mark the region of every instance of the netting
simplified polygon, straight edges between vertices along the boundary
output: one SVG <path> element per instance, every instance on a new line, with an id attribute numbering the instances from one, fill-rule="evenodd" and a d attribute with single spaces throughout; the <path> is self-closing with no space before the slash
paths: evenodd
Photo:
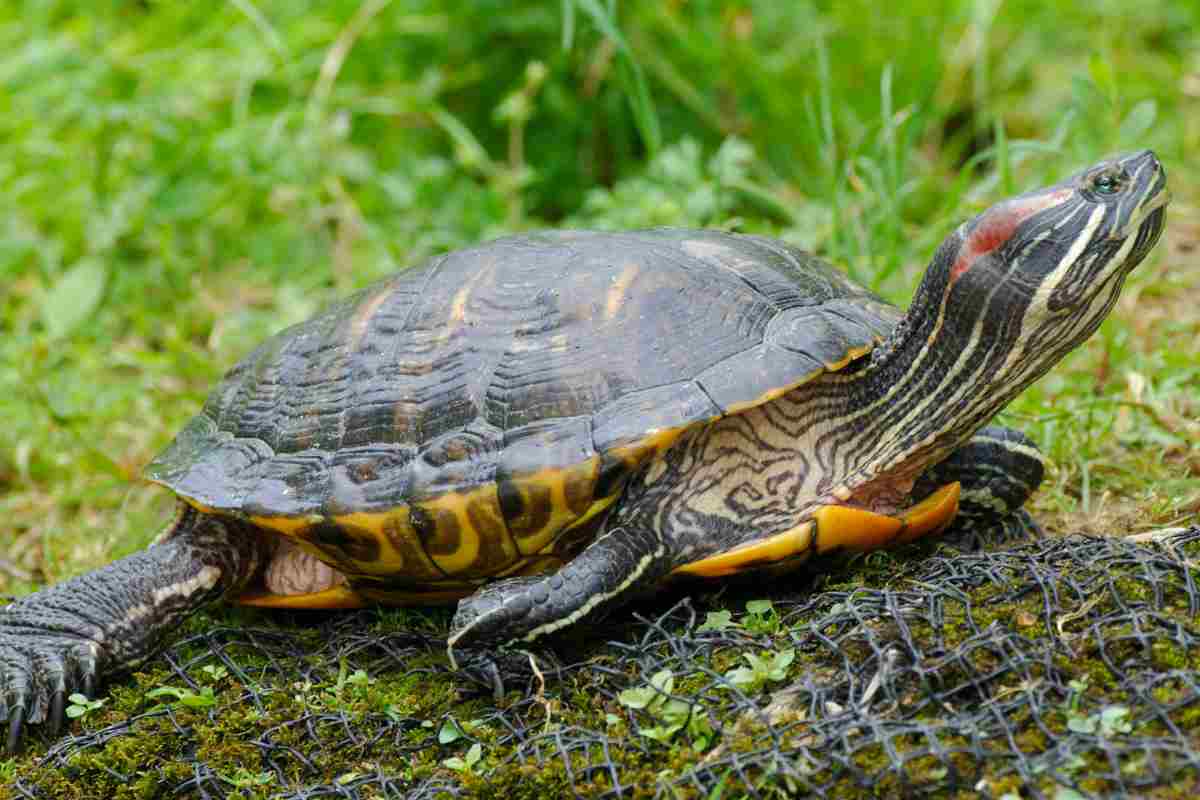
<path id="1" fill-rule="evenodd" d="M 1200 573 L 1200 528 L 1191 528 L 1152 544 L 1078 535 L 1050 538 L 992 552 L 956 553 L 943 548 L 922 558 L 859 560 L 805 586 L 719 592 L 638 607 L 657 616 L 625 612 L 581 646 L 572 640 L 555 675 L 536 674 L 500 702 L 475 690 L 446 690 L 463 683 L 447 670 L 436 631 L 398 631 L 376 612 L 334 615 L 316 627 L 274 629 L 228 625 L 189 637 L 161 655 L 156 668 L 195 699 L 217 675 L 225 687 L 214 699 L 174 703 L 56 741 L 38 764 L 9 785 L 16 797 L 71 796 L 350 798 L 403 797 L 581 797 L 968 796 L 1027 798 L 1190 796 L 1200 784 Z M 770 595 L 768 606 L 745 600 Z"/>

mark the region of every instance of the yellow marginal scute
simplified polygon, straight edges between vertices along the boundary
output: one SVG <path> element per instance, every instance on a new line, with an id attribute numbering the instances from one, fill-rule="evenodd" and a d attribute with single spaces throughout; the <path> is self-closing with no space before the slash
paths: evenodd
<path id="1" fill-rule="evenodd" d="M 711 577 L 718 577 L 730 575 L 752 568 L 784 560 L 810 550 L 812 542 L 814 526 L 811 521 L 766 539 L 741 546 L 676 568 L 672 573 Z"/>
<path id="2" fill-rule="evenodd" d="M 541 552 L 552 546 L 561 532 L 594 515 L 597 503 L 593 503 L 581 516 L 578 511 L 572 509 L 567 496 L 567 484 L 572 480 L 586 487 L 589 495 L 595 483 L 599 466 L 599 458 L 592 458 L 571 467 L 541 469 L 514 479 L 513 484 L 516 490 L 521 493 L 523 503 L 528 506 L 536 502 L 537 493 L 530 489 L 537 488 L 547 493 L 544 497 L 549 507 L 547 517 L 537 526 L 536 531 L 520 536 L 517 546 L 523 556 Z"/>
<path id="3" fill-rule="evenodd" d="M 730 404 L 725 411 L 726 415 L 735 415 L 760 406 L 772 401 L 788 393 L 813 380 L 828 371 L 826 367 L 821 367 L 803 376 L 798 380 L 770 390 L 749 401 Z"/>
<path id="4" fill-rule="evenodd" d="M 868 551 L 894 544 L 906 543 L 941 529 L 951 522 L 957 513 L 961 485 L 956 482 L 942 487 L 925 499 L 896 516 L 885 515 L 850 506 L 829 505 L 818 508 L 810 521 L 776 535 L 729 550 L 676 568 L 672 574 L 694 575 L 708 578 L 725 576 L 795 558 L 808 552 L 825 553 L 838 550 Z"/>
<path id="5" fill-rule="evenodd" d="M 946 526 L 957 515 L 960 484 L 956 482 L 940 488 L 928 497 L 897 516 L 889 516 L 850 506 L 830 505 L 819 508 L 814 515 L 817 526 L 817 553 L 824 553 L 841 549 L 857 551 L 869 551 L 896 544 L 909 542 Z"/>
<path id="6" fill-rule="evenodd" d="M 351 609 L 367 607 L 371 603 L 349 587 L 343 585 L 316 592 L 291 595 L 282 595 L 251 591 L 241 594 L 235 602 L 242 605 L 266 608 L 311 609 Z"/>
<path id="7" fill-rule="evenodd" d="M 300 533 L 314 524 L 324 521 L 324 517 L 315 514 L 309 517 L 259 516 L 250 515 L 247 520 L 256 526 L 276 531 L 286 536 L 297 539 L 302 538 Z"/>
<path id="8" fill-rule="evenodd" d="M 611 455 L 621 459 L 629 465 L 631 471 L 636 469 L 652 456 L 664 454 L 690 426 L 678 427 L 654 430 L 630 444 L 617 447 L 611 451 Z"/>
<path id="9" fill-rule="evenodd" d="M 848 349 L 843 359 L 825 364 L 825 369 L 830 372 L 836 372 L 842 370 L 851 363 L 868 354 L 874 349 L 876 343 L 872 342 L 861 347 Z"/>
<path id="10" fill-rule="evenodd" d="M 456 549 L 448 553 L 429 553 L 430 557 L 440 570 L 449 576 L 457 575 L 469 569 L 478 560 L 481 548 L 480 533 L 473 525 L 467 510 L 473 499 L 469 495 L 475 492 L 455 493 L 445 494 L 418 504 L 431 515 L 437 527 L 453 526 L 457 528 L 459 543 Z"/>
<path id="11" fill-rule="evenodd" d="M 563 559 L 553 555 L 538 555 L 536 556 L 528 557 L 499 573 L 497 577 L 523 576 L 536 575 L 554 571 L 561 569 L 564 564 Z"/>
<path id="12" fill-rule="evenodd" d="M 182 500 L 194 508 L 201 513 L 210 514 L 216 513 L 215 509 L 198 502 L 192 498 L 180 496 Z"/>
<path id="13" fill-rule="evenodd" d="M 863 346 L 848 349 L 843 358 L 837 361 L 827 363 L 793 381 L 770 390 L 751 400 L 732 404 L 725 410 L 725 415 L 735 415 L 766 404 L 814 380 L 823 374 L 840 371 L 853 362 L 869 354 L 876 345 L 874 341 Z"/>
<path id="14" fill-rule="evenodd" d="M 591 521 L 598 515 L 609 508 L 617 500 L 617 496 L 599 499 L 591 505 L 587 511 L 561 530 L 559 534 L 536 552 L 541 555 L 554 553 L 557 549 L 559 538 L 563 532 L 577 528 Z"/>
<path id="15" fill-rule="evenodd" d="M 961 486 L 957 481 L 939 489 L 924 500 L 905 511 L 900 517 L 905 526 L 897 539 L 897 543 L 907 543 L 940 530 L 950 523 L 958 513 Z"/>
<path id="16" fill-rule="evenodd" d="M 332 517 L 332 523 L 347 528 L 356 528 L 366 532 L 377 541 L 379 548 L 378 557 L 369 564 L 360 563 L 356 565 L 365 573 L 386 575 L 400 573 L 406 570 L 413 571 L 414 567 L 403 553 L 399 552 L 385 532 L 385 525 L 394 524 L 396 520 L 407 518 L 407 507 L 403 506 L 384 512 L 358 512 Z"/>

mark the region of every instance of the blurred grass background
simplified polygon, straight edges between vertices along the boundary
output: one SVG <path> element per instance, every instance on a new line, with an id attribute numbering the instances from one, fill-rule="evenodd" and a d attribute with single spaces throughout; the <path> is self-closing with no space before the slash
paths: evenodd
<path id="1" fill-rule="evenodd" d="M 144 546 L 168 517 L 171 500 L 137 481 L 140 469 L 197 408 L 216 379 L 257 342 L 352 289 L 431 254 L 516 230 L 553 226 L 702 225 L 771 233 L 822 254 L 903 305 L 934 247 L 956 223 L 1004 195 L 1056 180 L 1114 151 L 1152 146 L 1168 166 L 1174 196 L 1167 240 L 1134 277 L 1116 313 L 1092 342 L 1014 404 L 1007 418 L 1040 441 L 1056 463 L 1036 508 L 1048 527 L 1120 533 L 1195 520 L 1200 506 L 1200 267 L 1196 153 L 1200 144 L 1200 4 L 1185 1 L 923 0 L 890 4 L 760 0 L 665 0 L 661 2 L 448 0 L 182 3 L 105 1 L 9 3 L 0 8 L 0 483 L 0 589 L 16 593 L 83 571 Z"/>

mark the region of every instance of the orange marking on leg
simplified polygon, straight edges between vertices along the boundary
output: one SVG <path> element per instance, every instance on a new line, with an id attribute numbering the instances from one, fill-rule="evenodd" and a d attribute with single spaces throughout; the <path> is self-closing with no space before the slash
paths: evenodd
<path id="1" fill-rule="evenodd" d="M 710 578 L 726 576 L 790 559 L 814 549 L 821 554 L 839 550 L 870 551 L 891 545 L 909 542 L 945 527 L 957 514 L 960 489 L 958 482 L 943 486 L 928 497 L 897 516 L 880 514 L 852 506 L 830 505 L 817 509 L 812 520 L 779 534 L 692 562 L 676 568 L 672 574 L 685 574 Z"/>

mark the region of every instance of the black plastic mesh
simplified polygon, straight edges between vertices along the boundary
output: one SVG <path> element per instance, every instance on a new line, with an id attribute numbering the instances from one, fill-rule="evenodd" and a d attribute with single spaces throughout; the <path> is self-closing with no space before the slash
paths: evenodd
<path id="1" fill-rule="evenodd" d="M 656 619 L 618 614 L 617 640 L 583 649 L 584 657 L 498 703 L 470 692 L 448 704 L 441 719 L 311 708 L 281 722 L 270 717 L 276 696 L 303 684 L 328 685 L 349 670 L 449 681 L 438 638 L 415 633 L 378 633 L 373 612 L 337 615 L 315 630 L 218 628 L 176 644 L 162 656 L 183 685 L 202 686 L 201 665 L 221 663 L 243 688 L 239 707 L 254 703 L 273 723 L 250 731 L 239 744 L 252 772 L 270 773 L 269 786 L 237 795 L 226 765 L 211 765 L 203 756 L 200 726 L 183 724 L 171 709 L 142 714 L 86 735 L 67 736 L 54 745 L 39 766 L 86 780 L 102 769 L 112 779 L 156 787 L 151 796 L 337 798 L 485 796 L 557 796 L 766 797 L 805 793 L 833 796 L 980 796 L 1004 797 L 1143 796 L 1157 787 L 1186 797 L 1200 785 L 1200 598 L 1197 586 L 1200 528 L 1191 528 L 1153 545 L 1081 536 L 1054 537 L 999 551 L 963 554 L 940 551 L 888 575 L 861 564 L 837 571 L 820 591 L 771 590 L 774 610 L 749 624 L 737 593 L 680 601 Z M 79 759 L 145 733 L 146 722 L 166 718 L 175 760 L 125 772 Z M 663 722 L 664 698 L 639 709 L 621 692 L 661 683 L 664 669 L 673 677 L 671 696 L 690 708 L 694 724 L 661 741 L 638 732 Z M 744 654 L 776 654 L 795 653 L 779 678 L 748 689 L 730 680 L 731 669 L 749 664 Z M 485 756 L 467 773 L 442 766 L 447 758 L 463 758 L 477 740 Z M 17 797 L 50 797 L 34 773 L 11 784 Z M 700 630 L 707 609 L 733 609 L 736 625 Z M 447 717 L 476 722 L 451 742 L 438 741 Z M 216 722 L 228 706 L 217 705 L 207 713 Z"/>

